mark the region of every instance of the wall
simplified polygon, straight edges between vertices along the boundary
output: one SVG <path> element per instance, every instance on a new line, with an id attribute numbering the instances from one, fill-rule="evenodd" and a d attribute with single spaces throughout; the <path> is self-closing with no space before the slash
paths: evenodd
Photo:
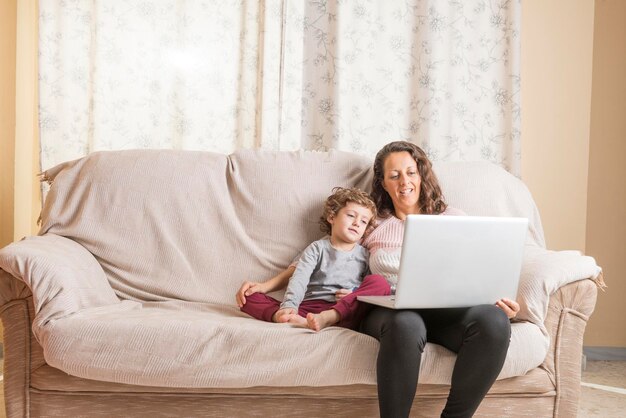
<path id="1" fill-rule="evenodd" d="M 586 252 L 594 257 L 603 268 L 608 288 L 606 292 L 600 292 L 596 309 L 589 322 L 585 337 L 585 346 L 598 346 L 626 347 L 626 316 L 623 310 L 623 302 L 626 296 L 626 179 L 626 52 L 626 3 L 622 0 L 597 0 L 595 6 L 595 24 L 593 62 L 593 80 L 591 110 L 591 138 L 589 163 Z"/>
<path id="2" fill-rule="evenodd" d="M 522 4 L 522 55 L 521 59 L 522 101 L 522 178 L 529 188 L 539 208 L 545 232 L 548 248 L 555 250 L 566 249 L 585 250 L 590 117 L 594 6 L 594 0 L 524 0 Z"/>
<path id="3" fill-rule="evenodd" d="M 16 66 L 16 24 L 17 9 L 16 0 L 0 1 L 0 248 L 13 241 L 14 185 L 15 117 L 15 88 Z M 0 344 L 2 341 L 3 326 L 0 322 Z"/>
<path id="4" fill-rule="evenodd" d="M 626 2 L 618 0 L 524 0 L 522 6 L 522 177 L 532 193 L 540 211 L 549 249 L 578 249 L 594 257 L 604 270 L 609 289 L 599 294 L 596 309 L 587 327 L 584 345 L 590 346 L 626 347 L 626 323 L 620 301 L 626 297 L 625 214 L 626 174 L 623 161 L 626 156 L 626 142 L 623 138 L 626 117 L 625 64 L 626 42 L 623 23 L 626 19 Z"/>
<path id="5" fill-rule="evenodd" d="M 15 92 L 16 48 L 16 0 L 0 1 L 0 248 L 13 241 L 14 170 L 15 130 Z"/>
<path id="6" fill-rule="evenodd" d="M 2 93 L 0 99 L 0 247 L 27 235 L 35 234 L 38 230 L 36 223 L 41 205 L 39 194 L 39 183 L 36 175 L 39 170 L 39 159 L 37 109 L 37 0 L 8 0 L 0 3 L 0 86 Z"/>
<path id="7" fill-rule="evenodd" d="M 17 4 L 16 51 L 15 119 L 15 162 L 14 227 L 13 236 L 14 240 L 18 240 L 27 235 L 37 234 L 38 229 L 36 222 L 40 212 L 41 204 L 39 185 L 37 174 L 39 170 L 39 155 L 38 106 L 37 83 L 38 77 L 37 57 L 38 39 L 37 25 L 38 19 L 38 0 L 18 0 Z"/>

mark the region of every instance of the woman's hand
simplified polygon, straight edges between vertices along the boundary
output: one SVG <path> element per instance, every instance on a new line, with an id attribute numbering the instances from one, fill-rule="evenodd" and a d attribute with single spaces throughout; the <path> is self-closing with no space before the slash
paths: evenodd
<path id="1" fill-rule="evenodd" d="M 246 281 L 240 287 L 236 294 L 236 299 L 238 307 L 241 308 L 245 305 L 246 301 L 246 296 L 249 296 L 255 293 L 266 293 L 266 291 L 263 283 L 254 282 Z"/>
<path id="2" fill-rule="evenodd" d="M 503 310 L 509 319 L 513 319 L 517 315 L 520 310 L 519 304 L 515 301 L 505 298 L 503 298 L 496 302 L 496 306 Z"/>
<path id="3" fill-rule="evenodd" d="M 341 289 L 337 291 L 336 290 L 335 297 L 336 301 L 339 301 L 344 297 L 352 293 L 352 290 L 346 289 Z"/>

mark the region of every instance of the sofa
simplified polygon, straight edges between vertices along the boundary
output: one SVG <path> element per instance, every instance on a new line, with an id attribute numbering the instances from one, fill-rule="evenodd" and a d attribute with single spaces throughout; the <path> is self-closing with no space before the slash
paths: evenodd
<path id="1" fill-rule="evenodd" d="M 252 319 L 237 309 L 234 294 L 244 280 L 265 280 L 285 268 L 306 244 L 321 237 L 318 222 L 324 200 L 334 186 L 352 186 L 370 190 L 372 158 L 348 152 L 242 150 L 229 155 L 206 152 L 167 150 L 100 151 L 46 170 L 41 179 L 48 184 L 38 235 L 25 238 L 0 250 L 0 313 L 4 329 L 4 390 L 7 417 L 119 417 L 378 416 L 375 361 L 379 343 L 373 338 L 348 329 L 330 327 L 318 333 L 286 324 L 267 323 Z M 598 284 L 602 284 L 601 270 L 592 259 L 575 251 L 547 251 L 537 206 L 521 180 L 489 162 L 437 162 L 434 166 L 449 204 L 475 216 L 523 216 L 530 220 L 518 295 L 522 310 L 512 325 L 511 345 L 503 371 L 475 415 L 482 417 L 575 417 L 578 408 L 583 332 L 595 305 Z M 440 346 L 427 344 L 412 414 L 417 417 L 438 416 L 447 396 L 455 354 Z"/>

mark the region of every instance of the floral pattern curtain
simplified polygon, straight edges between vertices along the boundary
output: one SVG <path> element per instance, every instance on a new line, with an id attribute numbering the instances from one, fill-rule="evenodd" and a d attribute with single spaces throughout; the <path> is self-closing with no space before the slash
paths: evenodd
<path id="1" fill-rule="evenodd" d="M 99 150 L 139 148 L 167 148 L 201 150 L 228 153 L 240 148 L 346 150 L 372 155 L 390 140 L 405 139 L 421 145 L 434 160 L 490 160 L 519 176 L 520 142 L 520 0 L 409 0 L 395 3 L 370 0 L 247 1 L 117 0 L 68 0 L 61 2 L 40 1 L 40 30 L 39 83 L 42 169 Z"/>

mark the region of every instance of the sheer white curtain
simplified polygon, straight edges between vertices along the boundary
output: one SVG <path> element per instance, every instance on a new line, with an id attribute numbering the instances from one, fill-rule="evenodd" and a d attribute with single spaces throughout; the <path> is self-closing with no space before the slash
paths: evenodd
<path id="1" fill-rule="evenodd" d="M 519 76 L 520 0 L 409 0 L 400 2 L 320 0 L 297 1 L 277 0 L 252 1 L 112 0 L 80 0 L 57 2 L 40 0 L 40 125 L 43 169 L 96 150 L 138 148 L 173 148 L 231 152 L 237 149 L 256 147 L 279 150 L 336 148 L 373 155 L 384 143 L 401 138 L 420 144 L 434 160 L 491 160 L 519 175 L 520 141 Z"/>

